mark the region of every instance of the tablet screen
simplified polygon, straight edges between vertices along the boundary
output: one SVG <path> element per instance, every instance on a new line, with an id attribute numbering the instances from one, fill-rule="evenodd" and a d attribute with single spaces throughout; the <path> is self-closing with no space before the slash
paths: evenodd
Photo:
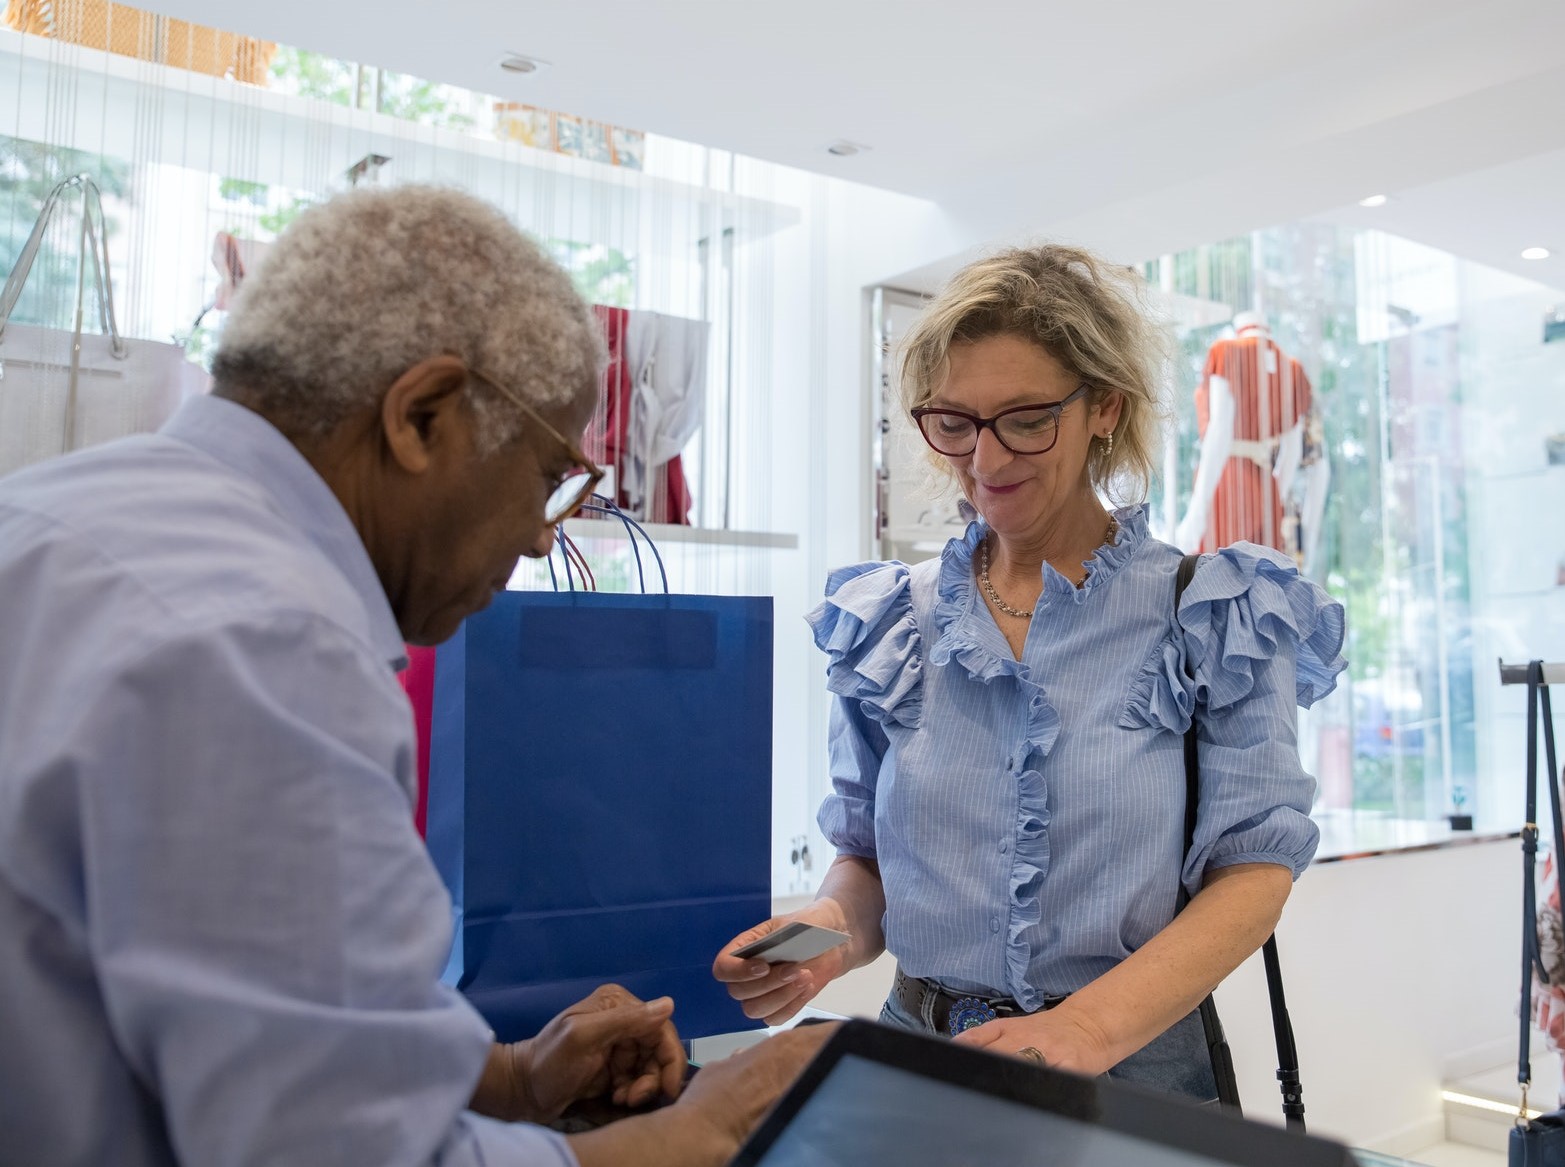
<path id="1" fill-rule="evenodd" d="M 879 1162 L 908 1167 L 1031 1167 L 1043 1162 L 1077 1167 L 1209 1167 L 1219 1160 L 1136 1138 L 1095 1124 L 1080 1122 L 1035 1107 L 972 1090 L 848 1053 L 835 1064 L 760 1160 L 761 1167 L 858 1167 Z"/>

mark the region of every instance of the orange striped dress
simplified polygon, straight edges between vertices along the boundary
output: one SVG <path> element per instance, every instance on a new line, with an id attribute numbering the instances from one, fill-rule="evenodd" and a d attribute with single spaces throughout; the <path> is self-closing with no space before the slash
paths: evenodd
<path id="1" fill-rule="evenodd" d="M 1300 361 L 1288 356 L 1270 337 L 1249 329 L 1238 337 L 1220 340 L 1210 349 L 1196 399 L 1199 432 L 1204 439 L 1210 415 L 1210 380 L 1214 375 L 1226 379 L 1234 399 L 1234 448 L 1224 468 L 1216 490 L 1200 549 L 1204 554 L 1244 540 L 1293 554 L 1295 550 L 1284 524 L 1284 507 L 1271 471 L 1279 438 L 1307 415 L 1311 401 L 1311 385 Z"/>

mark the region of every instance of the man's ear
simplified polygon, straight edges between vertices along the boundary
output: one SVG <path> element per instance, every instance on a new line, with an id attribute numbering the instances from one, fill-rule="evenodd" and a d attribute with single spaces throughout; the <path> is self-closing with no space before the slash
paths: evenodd
<path id="1" fill-rule="evenodd" d="M 410 473 L 423 473 L 438 452 L 457 443 L 462 430 L 471 424 L 463 394 L 468 375 L 464 362 L 457 356 L 443 355 L 425 359 L 410 367 L 391 385 L 382 401 L 380 417 L 383 434 L 391 457 L 404 470 Z"/>

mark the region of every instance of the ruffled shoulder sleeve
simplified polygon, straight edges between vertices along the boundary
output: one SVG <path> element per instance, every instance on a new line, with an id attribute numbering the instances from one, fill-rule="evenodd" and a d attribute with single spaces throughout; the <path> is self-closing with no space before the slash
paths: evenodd
<path id="1" fill-rule="evenodd" d="M 882 723 L 915 727 L 921 718 L 923 650 L 911 598 L 911 571 L 907 565 L 896 561 L 865 563 L 839 569 L 828 577 L 825 600 L 807 615 L 817 645 L 828 655 L 828 689 L 835 694 L 858 700 L 866 715 Z"/>
<path id="2" fill-rule="evenodd" d="M 1295 660 L 1295 693 L 1298 704 L 1308 707 L 1332 691 L 1346 663 L 1340 655 L 1345 633 L 1344 607 L 1299 573 L 1293 562 L 1276 551 L 1243 542 L 1203 558 L 1181 600 L 1176 623 L 1171 614 L 1168 634 L 1154 649 L 1133 682 L 1119 724 L 1126 729 L 1156 726 L 1182 734 L 1188 729 L 1197 703 L 1204 704 L 1209 713 L 1219 714 L 1243 701 L 1254 689 L 1256 665 L 1274 657 L 1285 643 Z"/>
<path id="3" fill-rule="evenodd" d="M 1178 615 L 1195 684 L 1195 698 L 1217 714 L 1243 700 L 1253 690 L 1255 664 L 1271 659 L 1285 641 L 1293 647 L 1295 659 L 1297 704 L 1307 708 L 1331 692 L 1347 663 L 1340 654 L 1345 634 L 1344 607 L 1299 573 L 1293 561 L 1276 551 L 1243 542 L 1203 558 L 1181 600 Z"/>

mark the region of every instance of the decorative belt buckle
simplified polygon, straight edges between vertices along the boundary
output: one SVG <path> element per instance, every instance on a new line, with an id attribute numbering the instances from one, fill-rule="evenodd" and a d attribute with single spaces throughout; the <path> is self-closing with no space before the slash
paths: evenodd
<path id="1" fill-rule="evenodd" d="M 953 1037 L 969 1029 L 974 1028 L 996 1019 L 998 1013 L 987 1001 L 976 997 L 961 997 L 954 1002 L 949 1012 L 948 1025 L 949 1034 Z"/>

